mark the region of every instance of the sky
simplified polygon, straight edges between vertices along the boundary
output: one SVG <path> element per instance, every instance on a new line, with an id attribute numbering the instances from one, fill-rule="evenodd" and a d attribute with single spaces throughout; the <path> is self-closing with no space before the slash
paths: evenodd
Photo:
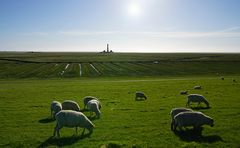
<path id="1" fill-rule="evenodd" d="M 0 51 L 53 51 L 76 52 L 98 52 L 106 49 L 106 44 L 110 43 L 110 49 L 116 52 L 240 52 L 240 0 L 0 0 Z"/>

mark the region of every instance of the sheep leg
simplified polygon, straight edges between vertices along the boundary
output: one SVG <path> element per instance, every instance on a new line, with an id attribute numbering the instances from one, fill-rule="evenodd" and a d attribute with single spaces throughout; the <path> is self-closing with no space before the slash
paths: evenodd
<path id="1" fill-rule="evenodd" d="M 186 103 L 186 107 L 188 107 L 190 102 L 189 101 Z"/>
<path id="2" fill-rule="evenodd" d="M 59 133 L 60 129 L 59 127 L 57 130 L 57 137 L 60 137 L 60 131 Z"/>
<path id="3" fill-rule="evenodd" d="M 83 136 L 85 131 L 85 128 L 84 128 L 82 133 L 81 136 Z"/>
<path id="4" fill-rule="evenodd" d="M 55 137 L 57 128 L 57 124 L 54 129 L 53 136 L 54 137 Z"/>
<path id="5" fill-rule="evenodd" d="M 57 137 L 60 137 L 60 133 L 59 132 L 60 128 L 58 126 L 58 124 L 57 124 L 54 130 L 54 132 L 53 136 L 55 137 L 57 131 Z"/>
<path id="6" fill-rule="evenodd" d="M 171 125 L 171 130 L 173 130 L 173 127 L 174 125 L 172 120 Z"/>

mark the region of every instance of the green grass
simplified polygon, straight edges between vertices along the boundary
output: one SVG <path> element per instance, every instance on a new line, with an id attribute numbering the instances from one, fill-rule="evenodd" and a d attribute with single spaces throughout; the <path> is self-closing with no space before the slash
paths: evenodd
<path id="1" fill-rule="evenodd" d="M 48 79 L 42 80 L 32 79 L 10 80 L 0 79 L 0 147 L 54 147 L 58 146 L 75 147 L 160 147 L 239 147 L 240 143 L 239 139 L 240 133 L 240 97 L 239 93 L 240 83 L 240 76 L 226 76 L 224 81 L 219 79 L 219 77 L 205 76 L 193 77 L 187 76 L 185 77 L 144 77 L 136 77 L 92 78 L 70 79 Z M 82 137 L 74 135 L 75 130 L 70 128 L 65 128 L 61 129 L 61 139 L 51 138 L 56 121 L 49 120 L 50 112 L 50 104 L 52 100 L 62 101 L 66 99 L 72 99 L 76 101 L 83 107 L 82 97 L 89 95 L 98 97 L 102 103 L 102 114 L 101 119 L 92 120 L 96 127 L 93 133 L 90 137 Z M 190 93 L 198 93 L 203 95 L 209 100 L 211 108 L 199 110 L 214 118 L 215 122 L 215 127 L 204 126 L 201 137 L 190 131 L 177 135 L 170 130 L 170 118 L 169 113 L 172 108 L 185 106 L 186 100 L 186 96 L 178 94 L 180 91 L 188 88 Z M 145 101 L 134 101 L 134 91 L 144 91 L 149 98 Z M 201 85 L 203 90 L 195 90 L 191 89 L 196 85 Z M 232 81 L 233 77 L 237 80 L 237 84 Z M 84 112 L 88 117 L 90 112 Z"/>
<path id="2" fill-rule="evenodd" d="M 234 75 L 240 73 L 240 54 L 208 54 L 174 53 L 170 54 L 164 53 L 114 53 L 110 54 L 94 53 L 34 53 L 28 52 L 24 53 L 12 52 L 0 52 L 0 78 L 4 79 L 7 78 L 46 78 L 68 78 L 91 77 L 107 77 L 130 76 L 134 77 L 137 76 L 185 76 L 208 75 L 217 76 Z M 82 64 L 82 77 L 80 74 L 79 64 Z M 97 72 L 89 65 L 92 64 L 99 72 Z M 70 66 L 65 70 L 67 63 Z M 153 63 L 157 61 L 160 63 Z"/>
<path id="3" fill-rule="evenodd" d="M 57 53 L 25 52 L 0 52 L 0 147 L 59 147 L 63 146 L 70 147 L 186 147 L 240 147 L 240 142 L 238 137 L 240 136 L 240 66 L 240 54 L 210 54 L 174 53 L 170 54 L 164 53 L 149 53 L 145 54 L 137 53 L 115 53 L 111 54 L 89 53 Z M 67 99 L 71 99 L 77 101 L 82 108 L 83 106 L 83 98 L 88 95 L 95 96 L 99 98 L 102 103 L 102 117 L 92 121 L 96 126 L 93 133 L 90 137 L 83 136 L 79 136 L 82 129 L 79 130 L 79 134 L 75 136 L 75 130 L 70 128 L 65 128 L 61 129 L 61 138 L 52 138 L 55 121 L 50 119 L 50 103 L 54 100 L 63 101 Z M 170 129 L 170 110 L 175 107 L 184 107 L 186 103 L 186 96 L 179 94 L 183 90 L 189 90 L 189 93 L 196 93 L 204 95 L 210 103 L 211 108 L 199 110 L 215 119 L 215 127 L 204 126 L 203 131 L 199 132 L 189 131 L 173 133 Z M 134 97 L 136 91 L 144 91 L 149 98 L 145 101 L 135 101 Z M 202 90 L 193 90 L 194 85 L 202 85 Z M 80 72 L 79 63 L 82 67 L 82 76 L 80 76 Z M 99 73 L 90 66 L 91 63 L 99 72 Z M 219 78 L 224 75 L 225 81 Z M 90 112 L 84 112 L 88 117 Z M 153 61 L 160 61 L 157 64 Z M 234 78 L 238 82 L 233 82 Z M 69 64 L 68 68 L 65 67 Z"/>

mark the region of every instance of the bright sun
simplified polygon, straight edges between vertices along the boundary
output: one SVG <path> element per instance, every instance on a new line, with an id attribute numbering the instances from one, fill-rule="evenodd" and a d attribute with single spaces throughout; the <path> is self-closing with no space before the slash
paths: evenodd
<path id="1" fill-rule="evenodd" d="M 132 5 L 131 3 L 128 7 L 128 11 L 129 15 L 134 17 L 139 16 L 141 12 L 140 11 L 140 6 L 138 4 L 134 3 Z"/>

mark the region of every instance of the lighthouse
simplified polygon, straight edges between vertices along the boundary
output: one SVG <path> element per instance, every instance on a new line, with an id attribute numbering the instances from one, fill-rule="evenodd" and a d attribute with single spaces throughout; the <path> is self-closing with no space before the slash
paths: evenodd
<path id="1" fill-rule="evenodd" d="M 109 44 L 107 44 L 107 53 L 109 53 Z"/>

